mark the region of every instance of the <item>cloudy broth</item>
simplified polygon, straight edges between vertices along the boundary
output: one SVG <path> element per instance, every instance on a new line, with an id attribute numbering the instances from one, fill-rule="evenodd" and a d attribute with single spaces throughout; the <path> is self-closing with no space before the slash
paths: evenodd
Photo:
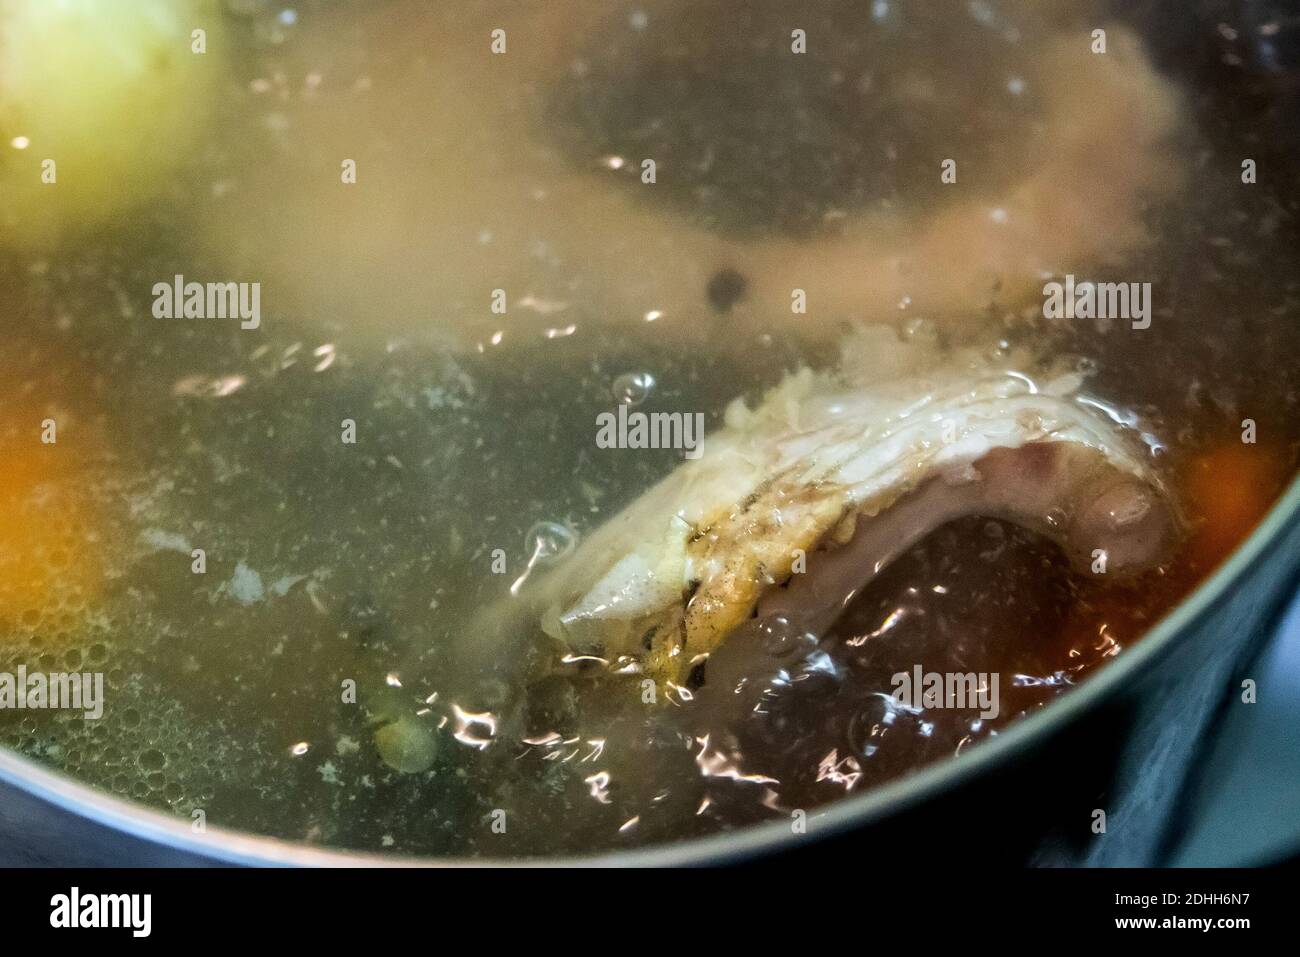
<path id="1" fill-rule="evenodd" d="M 1150 236 L 1120 254 L 1078 251 L 1078 274 L 1151 285 L 1150 320 L 1045 317 L 1040 291 L 975 296 L 967 310 L 922 288 L 882 313 L 822 315 L 813 334 L 789 310 L 763 311 L 765 272 L 810 243 L 849 242 L 858 217 L 876 217 L 887 232 L 936 215 L 943 151 L 972 156 L 970 189 L 995 195 L 1040 160 L 1046 103 L 1032 86 L 1035 27 L 987 52 L 987 23 L 966 8 L 879 40 L 809 46 L 819 76 L 933 100 L 962 71 L 1009 86 L 1010 100 L 935 108 L 949 135 L 884 111 L 880 128 L 835 115 L 853 105 L 783 65 L 765 88 L 731 81 L 778 62 L 758 34 L 787 49 L 792 27 L 777 5 L 703 4 L 677 32 L 651 29 L 685 13 L 675 3 L 602 3 L 603 15 L 519 19 L 514 4 L 464 3 L 454 15 L 417 4 L 281 6 L 243 0 L 220 6 L 222 72 L 210 114 L 157 190 L 110 220 L 37 246 L 6 235 L 0 272 L 0 671 L 102 673 L 103 717 L 43 708 L 0 710 L 0 744 L 79 780 L 192 820 L 322 845 L 399 854 L 500 856 L 599 852 L 782 819 L 963 753 L 1120 656 L 1248 533 L 1293 476 L 1300 447 L 1295 202 L 1278 167 L 1249 187 L 1239 177 L 1243 149 L 1268 162 L 1268 147 L 1176 70 L 1164 81 L 1183 96 L 1182 171 L 1162 198 L 1134 212 Z M 487 658 L 457 655 L 483 608 L 500 604 L 685 459 L 682 448 L 602 448 L 596 417 L 615 409 L 699 415 L 706 435 L 721 430 L 732 399 L 756 401 L 791 371 L 833 366 L 842 323 L 865 318 L 994 347 L 1030 346 L 1088 374 L 1088 393 L 1154 436 L 1149 462 L 1174 495 L 1187 529 L 1157 568 L 1127 579 L 1080 575 L 1048 539 L 995 518 L 969 516 L 936 529 L 871 581 L 753 712 L 645 700 L 637 677 L 591 672 L 529 626 Z M 921 672 L 997 674 L 1001 708 L 899 708 L 894 675 Z M 484 92 L 482 106 L 449 119 L 415 92 L 437 82 Z M 210 315 L 207 285 L 186 317 L 186 283 L 238 283 L 228 315 Z M 514 72 L 489 73 L 491 33 L 500 21 L 520 58 Z M 811 22 L 873 37 L 880 24 L 841 22 L 852 5 L 831 4 Z M 662 192 L 640 191 L 643 152 L 664 154 Z M 797 115 L 803 146 L 779 146 L 779 119 Z M 591 237 L 611 233 L 648 238 L 605 253 Z M 1061 23 L 1089 42 L 1080 11 L 1059 3 Z M 629 281 L 623 264 L 637 255 L 664 268 Z M 1006 3 L 1005 25 L 1030 14 Z"/>

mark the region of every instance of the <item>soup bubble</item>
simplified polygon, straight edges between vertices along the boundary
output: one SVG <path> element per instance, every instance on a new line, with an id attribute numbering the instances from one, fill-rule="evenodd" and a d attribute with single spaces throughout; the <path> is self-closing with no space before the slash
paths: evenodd
<path id="1" fill-rule="evenodd" d="M 646 400 L 654 389 L 656 383 L 652 374 L 645 372 L 630 372 L 617 376 L 612 385 L 612 392 L 617 402 L 624 405 L 635 406 L 640 404 Z"/>
<path id="2" fill-rule="evenodd" d="M 576 547 L 577 535 L 572 529 L 560 523 L 548 521 L 537 522 L 530 528 L 525 537 L 525 549 L 531 557 L 530 564 L 555 560 L 566 557 Z"/>

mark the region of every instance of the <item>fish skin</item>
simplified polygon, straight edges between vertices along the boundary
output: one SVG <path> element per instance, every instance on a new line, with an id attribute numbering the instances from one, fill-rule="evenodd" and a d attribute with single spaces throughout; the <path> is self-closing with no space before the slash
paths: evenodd
<path id="1" fill-rule="evenodd" d="M 1084 377 L 1070 370 L 1033 363 L 1028 356 L 968 349 L 945 351 L 932 342 L 907 342 L 887 327 L 865 327 L 846 339 L 840 367 L 833 372 L 797 371 L 775 388 L 752 410 L 737 400 L 727 410 L 724 429 L 706 440 L 700 458 L 688 461 L 589 536 L 568 560 L 542 579 L 524 598 L 540 611 L 541 628 L 573 653 L 598 656 L 612 664 L 675 684 L 753 613 L 764 591 L 789 579 L 795 558 L 878 516 L 930 478 L 956 483 L 978 481 L 977 462 L 994 450 L 1051 442 L 1093 451 L 1092 459 L 1154 491 L 1153 500 L 1169 501 L 1135 434 L 1084 402 Z"/>

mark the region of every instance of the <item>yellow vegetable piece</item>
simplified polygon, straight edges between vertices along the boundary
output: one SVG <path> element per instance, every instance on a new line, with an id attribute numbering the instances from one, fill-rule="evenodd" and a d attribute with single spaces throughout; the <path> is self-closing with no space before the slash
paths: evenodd
<path id="1" fill-rule="evenodd" d="M 167 188 L 169 180 L 199 140 L 214 97 L 223 47 L 219 5 L 213 0 L 0 0 L 0 244 L 16 248 L 46 247 L 77 230 L 102 223 Z M 204 53 L 194 53 L 194 30 L 203 30 Z"/>

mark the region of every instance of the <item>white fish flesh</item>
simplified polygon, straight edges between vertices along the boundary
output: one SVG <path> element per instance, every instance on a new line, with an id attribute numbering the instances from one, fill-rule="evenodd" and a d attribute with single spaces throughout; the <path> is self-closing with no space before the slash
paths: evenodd
<path id="1" fill-rule="evenodd" d="M 613 667 L 678 684 L 732 632 L 759 612 L 799 613 L 802 625 L 814 630 L 828 625 L 854 592 L 896 556 L 936 527 L 968 513 L 1005 518 L 1055 539 L 1079 570 L 1119 576 L 1149 567 L 1165 556 L 1179 528 L 1178 515 L 1156 475 L 1141 435 L 1088 397 L 1080 373 L 1047 367 L 1028 375 L 1026 358 L 964 350 L 940 356 L 932 345 L 901 342 L 894 331 L 877 327 L 851 336 L 836 373 L 798 372 L 771 391 L 755 410 L 735 401 L 725 414 L 725 428 L 705 441 L 701 457 L 688 461 L 588 537 L 568 560 L 519 596 L 544 630 L 571 655 L 596 656 Z"/>

